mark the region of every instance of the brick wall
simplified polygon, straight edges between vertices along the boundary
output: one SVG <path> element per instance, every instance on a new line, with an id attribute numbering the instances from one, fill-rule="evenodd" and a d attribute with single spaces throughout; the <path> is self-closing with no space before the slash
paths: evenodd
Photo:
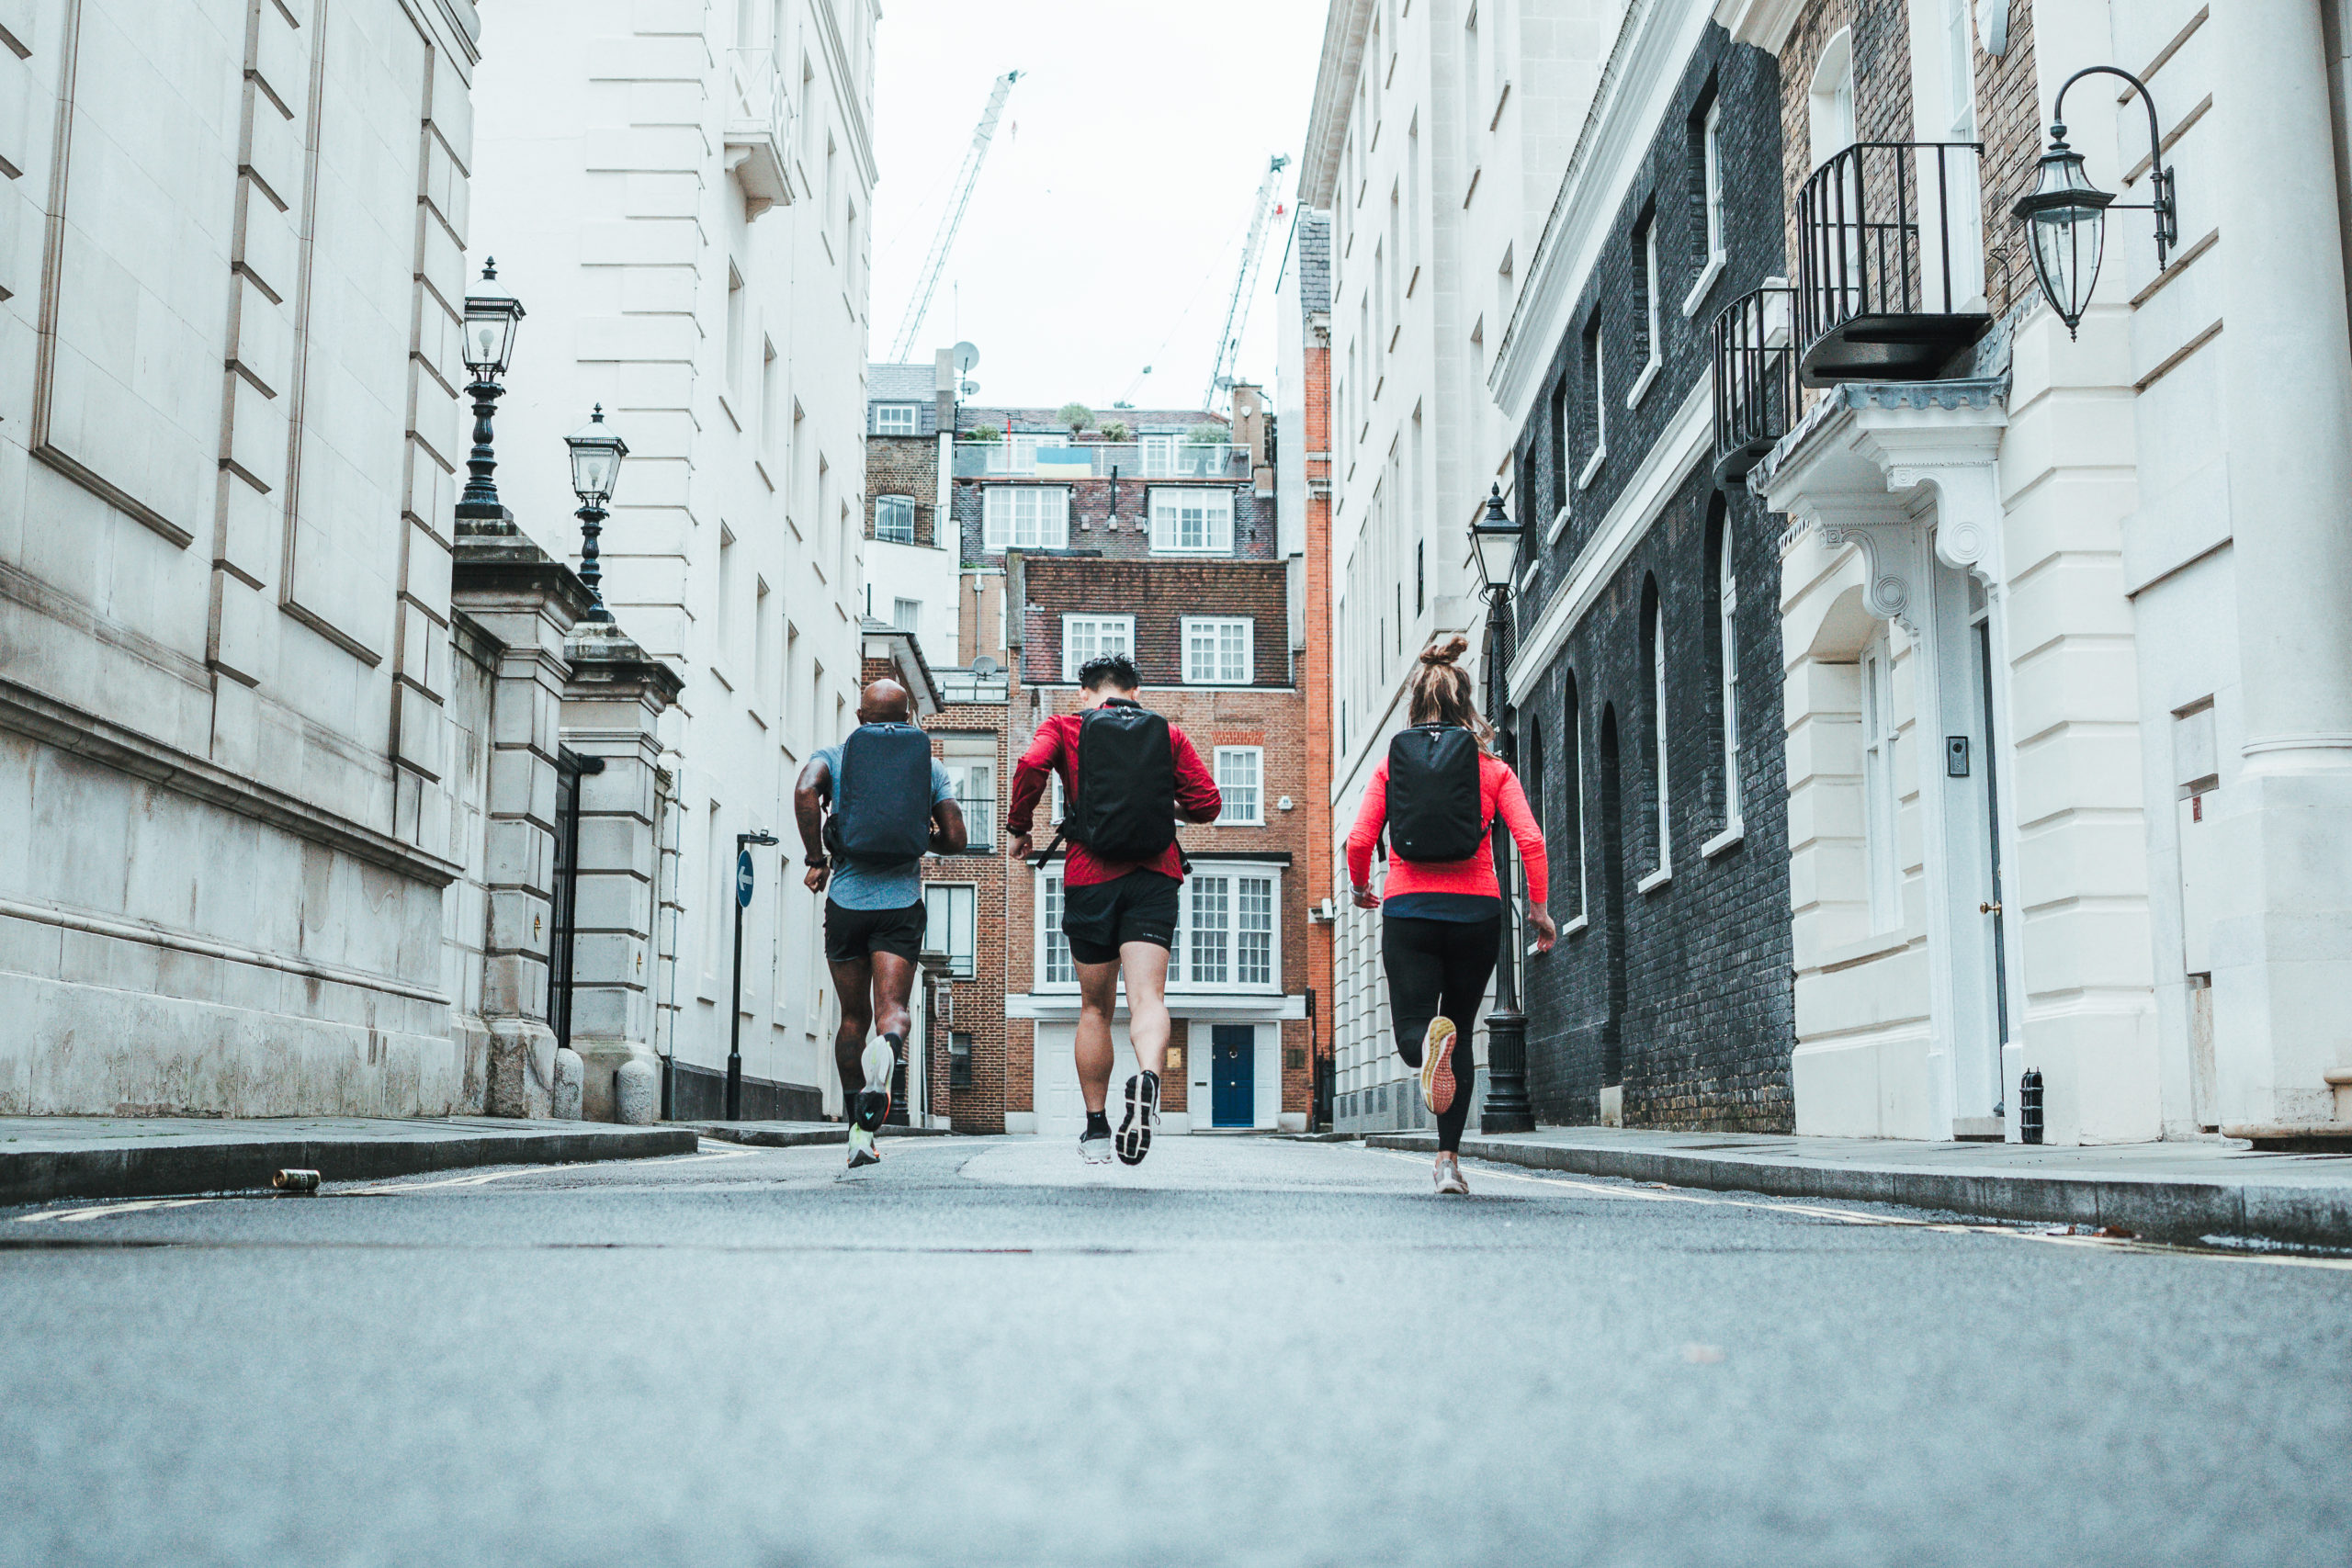
<path id="1" fill-rule="evenodd" d="M 1975 75 L 1979 136 L 1985 148 L 1982 164 L 1984 233 L 1987 238 L 1986 288 L 1991 312 L 1996 321 L 2037 288 L 2025 233 L 2009 207 L 2032 186 L 2044 130 L 2039 107 L 2032 0 L 2012 0 L 2007 50 L 2000 58 L 1975 51 Z"/>
<path id="2" fill-rule="evenodd" d="M 1628 1124 L 1782 1130 L 1792 1124 L 1788 1065 L 1793 1042 L 1776 527 L 1746 491 L 1720 498 L 1702 456 L 1529 691 L 1516 694 L 1522 775 L 1532 784 L 1553 856 L 1552 910 L 1565 928 L 1581 912 L 1588 925 L 1524 968 L 1532 1100 L 1544 1122 L 1593 1122 L 1603 1081 L 1619 1075 Z M 1548 391 L 1517 445 L 1523 485 L 1548 498 L 1560 476 L 1573 511 L 1560 539 L 1540 549 L 1541 578 L 1519 601 L 1521 631 L 1530 630 L 1711 361 L 1713 316 L 1782 267 L 1782 84 L 1772 59 L 1711 28 L 1690 63 L 1555 355 L 1553 387 L 1566 382 L 1574 410 L 1587 382 L 1584 327 L 1600 311 L 1611 394 L 1606 462 L 1585 491 L 1573 482 L 1589 452 L 1571 416 L 1566 452 L 1555 451 Z M 1687 200 L 1700 148 L 1690 131 L 1713 93 L 1723 107 L 1728 264 L 1700 309 L 1685 319 L 1680 309 L 1703 247 L 1703 209 Z M 1701 848 L 1726 826 L 1715 540 L 1728 528 L 1741 594 L 1731 639 L 1738 668 L 1741 841 L 1708 859 Z M 1662 371 L 1638 408 L 1623 404 L 1639 366 L 1633 354 L 1637 223 L 1653 209 L 1660 225 Z M 1644 609 L 1655 592 L 1667 650 L 1669 882 L 1645 895 L 1636 885 L 1658 864 L 1652 670 Z M 1614 767 L 1604 763 L 1604 713 L 1618 742 Z"/>
<path id="3" fill-rule="evenodd" d="M 1062 680 L 1061 618 L 1064 614 L 1124 613 L 1135 615 L 1135 658 L 1147 684 L 1161 689 L 1180 686 L 1182 680 L 1182 618 L 1187 615 L 1245 615 L 1253 619 L 1254 684 L 1288 687 L 1292 681 L 1288 625 L 1288 570 L 1282 562 L 1218 560 L 1110 560 L 1047 555 L 1025 556 L 1026 611 L 1023 673 L 1028 682 L 1051 683 Z"/>
<path id="4" fill-rule="evenodd" d="M 1122 476 L 1116 483 L 1114 502 L 1113 479 L 1106 478 L 1074 479 L 956 479 L 953 503 L 966 565 L 1001 558 L 1002 552 L 985 547 L 983 489 L 1003 486 L 1035 484 L 1070 490 L 1069 549 L 1093 558 L 1121 560 L 1177 559 L 1170 556 L 1152 556 L 1147 491 L 1162 488 L 1193 490 L 1214 488 L 1230 491 L 1234 498 L 1234 558 L 1269 561 L 1277 558 L 1275 504 L 1272 497 L 1258 497 L 1250 484 L 1221 481 L 1148 480 Z"/>
<path id="5" fill-rule="evenodd" d="M 947 986 L 949 1017 L 941 1021 L 941 1040 L 933 1058 L 933 1106 L 946 1106 L 956 1131 L 1001 1134 L 1008 1102 L 1008 1050 L 1004 1001 L 1012 948 L 1008 919 L 1008 886 L 1015 881 L 1025 887 L 1026 874 L 1011 866 L 1000 851 L 1001 838 L 992 834 L 988 852 L 926 859 L 923 874 L 926 884 L 967 884 L 976 887 L 974 975 Z M 934 754 L 946 755 L 946 737 L 989 740 L 997 766 L 1000 823 L 1011 759 L 1008 732 L 1011 706 L 998 704 L 951 705 L 922 722 L 934 739 Z M 974 1038 L 971 1087 L 950 1090 L 947 1034 L 965 1032 Z M 1028 969 L 1015 965 L 1011 989 L 1028 989 Z M 1028 1078 L 1023 1056 L 1020 1108 L 1027 1106 Z"/>
<path id="6" fill-rule="evenodd" d="M 914 501 L 915 543 L 927 547 L 936 542 L 938 457 L 935 438 L 869 435 L 866 439 L 866 494 L 865 537 L 874 537 L 876 498 L 887 495 L 909 496 Z"/>

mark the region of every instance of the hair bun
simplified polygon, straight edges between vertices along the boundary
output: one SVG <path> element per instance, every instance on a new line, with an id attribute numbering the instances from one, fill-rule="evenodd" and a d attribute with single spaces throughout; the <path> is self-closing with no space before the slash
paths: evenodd
<path id="1" fill-rule="evenodd" d="M 1419 654 L 1419 662 L 1429 666 L 1453 666 L 1468 647 L 1467 638 L 1458 634 L 1441 644 L 1433 644 Z"/>

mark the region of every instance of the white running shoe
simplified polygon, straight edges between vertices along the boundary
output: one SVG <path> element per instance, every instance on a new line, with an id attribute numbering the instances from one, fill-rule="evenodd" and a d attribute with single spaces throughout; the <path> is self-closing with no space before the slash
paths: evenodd
<path id="1" fill-rule="evenodd" d="M 1082 1132 L 1079 1145 L 1082 1159 L 1091 1166 L 1109 1163 L 1113 1156 L 1113 1138 L 1106 1129 L 1102 1133 Z"/>
<path id="2" fill-rule="evenodd" d="M 1148 1070 L 1129 1077 L 1125 1087 L 1125 1116 L 1114 1140 L 1118 1160 L 1128 1166 L 1139 1165 L 1148 1154 L 1153 1133 L 1159 1123 L 1159 1076 Z"/>
<path id="3" fill-rule="evenodd" d="M 1456 1036 L 1456 1025 L 1442 1015 L 1432 1018 L 1426 1031 L 1420 1073 L 1420 1090 L 1426 1106 L 1432 1115 L 1442 1115 L 1451 1107 L 1457 1089 L 1452 1060 Z"/>
<path id="4" fill-rule="evenodd" d="M 1438 1195 L 1467 1196 L 1471 1190 L 1460 1169 L 1457 1156 L 1450 1154 L 1441 1154 L 1438 1157 L 1434 1171 L 1435 1190 Z"/>
<path id="5" fill-rule="evenodd" d="M 863 1127 L 853 1125 L 848 1135 L 848 1168 L 854 1169 L 878 1162 L 880 1157 L 876 1150 L 874 1134 Z"/>
<path id="6" fill-rule="evenodd" d="M 869 1147 L 874 1134 L 887 1120 L 891 1107 L 891 1090 L 897 1061 L 888 1037 L 877 1037 L 865 1046 L 861 1062 L 865 1086 L 855 1098 L 854 1124 L 867 1134 Z"/>

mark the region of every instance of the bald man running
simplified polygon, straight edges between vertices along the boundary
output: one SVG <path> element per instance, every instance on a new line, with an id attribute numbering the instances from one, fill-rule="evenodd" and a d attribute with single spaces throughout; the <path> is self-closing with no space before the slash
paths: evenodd
<path id="1" fill-rule="evenodd" d="M 807 887 L 827 897 L 824 919 L 825 951 L 842 1010 L 834 1049 L 845 1100 L 852 1113 L 848 1165 L 854 1169 L 878 1160 L 874 1136 L 889 1113 L 893 1071 L 902 1058 L 910 1022 L 910 1001 L 926 924 L 921 877 L 922 846 L 942 855 L 960 852 L 967 844 L 967 829 L 945 767 L 930 757 L 928 738 L 912 727 L 910 694 L 897 682 L 882 679 L 865 687 L 858 711 L 860 729 L 842 744 L 819 750 L 798 776 L 794 795 L 795 815 L 804 847 Z M 876 839 L 894 844 L 876 852 Z"/>

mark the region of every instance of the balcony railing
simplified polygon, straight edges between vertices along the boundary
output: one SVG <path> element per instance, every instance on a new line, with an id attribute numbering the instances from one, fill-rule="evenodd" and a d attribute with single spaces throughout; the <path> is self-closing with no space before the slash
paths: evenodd
<path id="1" fill-rule="evenodd" d="M 1808 177 L 1799 197 L 1797 307 L 1800 375 L 1809 387 L 1857 380 L 1908 380 L 1932 378 L 1951 356 L 1980 337 L 1991 321 L 1982 298 L 1983 252 L 1978 170 L 1981 143 L 1855 143 L 1829 158 Z"/>
<path id="2" fill-rule="evenodd" d="M 1001 704 L 1008 701 L 1008 677 L 1004 672 L 978 673 L 968 670 L 946 669 L 933 672 L 946 704 Z"/>
<path id="3" fill-rule="evenodd" d="M 1249 479 L 1248 450 L 1227 443 L 1121 444 L 1043 442 L 1035 445 L 1018 437 L 1012 442 L 956 442 L 954 454 L 954 475 L 960 478 L 1003 477 L 1072 478 L 1107 478 L 1115 467 L 1122 479 Z"/>
<path id="4" fill-rule="evenodd" d="M 725 141 L 727 165 L 743 186 L 749 215 L 754 218 L 771 205 L 790 203 L 791 194 L 784 151 L 788 140 L 788 107 L 775 50 L 769 48 L 734 48 L 728 51 Z"/>
<path id="5" fill-rule="evenodd" d="M 996 831 L 995 795 L 958 795 L 957 799 L 967 825 L 967 845 L 962 853 L 976 855 L 991 855 L 997 852 Z"/>
<path id="6" fill-rule="evenodd" d="M 1745 477 L 1794 422 L 1798 412 L 1796 355 L 1791 333 L 1791 308 L 1795 290 L 1779 282 L 1751 291 L 1723 310 L 1713 323 L 1715 479 L 1725 487 Z"/>

